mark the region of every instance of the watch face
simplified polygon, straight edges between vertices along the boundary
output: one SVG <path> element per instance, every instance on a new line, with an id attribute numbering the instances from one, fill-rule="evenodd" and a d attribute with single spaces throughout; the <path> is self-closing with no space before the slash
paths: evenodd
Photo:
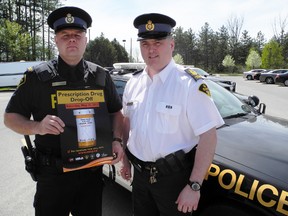
<path id="1" fill-rule="evenodd" d="M 191 185 L 192 190 L 197 191 L 199 191 L 201 187 L 199 183 L 195 182 L 194 181 Z"/>

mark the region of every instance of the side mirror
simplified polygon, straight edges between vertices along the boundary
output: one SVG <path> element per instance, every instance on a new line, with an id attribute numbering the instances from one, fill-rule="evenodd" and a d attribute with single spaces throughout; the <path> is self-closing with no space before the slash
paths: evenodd
<path id="1" fill-rule="evenodd" d="M 259 99 L 257 96 L 252 95 L 248 97 L 248 104 L 252 106 L 253 107 L 257 107 L 255 106 L 259 105 L 260 100 Z"/>

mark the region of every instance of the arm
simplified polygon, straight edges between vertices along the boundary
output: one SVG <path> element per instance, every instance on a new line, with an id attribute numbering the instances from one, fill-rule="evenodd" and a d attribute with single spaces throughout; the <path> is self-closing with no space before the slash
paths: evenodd
<path id="1" fill-rule="evenodd" d="M 51 115 L 47 115 L 43 120 L 39 122 L 37 121 L 31 120 L 17 113 L 7 113 L 7 111 L 4 115 L 4 122 L 5 126 L 18 133 L 25 135 L 33 135 L 38 134 L 42 135 L 49 134 L 58 135 L 64 131 L 65 124 L 64 123 L 59 117 Z"/>
<path id="2" fill-rule="evenodd" d="M 122 138 L 123 122 L 123 116 L 121 112 L 122 111 L 118 111 L 118 112 L 112 114 L 113 116 L 113 137 L 116 138 Z M 124 154 L 123 149 L 120 142 L 118 141 L 113 141 L 112 145 L 113 151 L 113 153 L 117 156 L 112 162 L 112 164 L 114 164 L 120 161 Z"/>
<path id="3" fill-rule="evenodd" d="M 130 180 L 132 176 L 131 171 L 131 165 L 126 155 L 125 153 L 122 159 L 122 163 L 123 165 L 120 172 L 123 179 Z M 123 121 L 123 148 L 126 149 L 129 136 L 130 127 L 130 123 L 129 118 L 125 117 Z"/>
<path id="4" fill-rule="evenodd" d="M 198 182 L 202 184 L 206 174 L 212 162 L 215 151 L 217 140 L 216 128 L 213 128 L 208 131 L 200 135 L 200 137 L 195 157 L 194 164 L 189 180 Z M 178 205 L 178 210 L 184 212 L 184 213 L 194 211 L 197 209 L 200 197 L 200 191 L 193 191 L 190 186 L 186 185 L 180 194 L 176 202 Z"/>
<path id="5" fill-rule="evenodd" d="M 213 128 L 201 135 L 199 141 L 195 157 L 194 166 L 190 177 L 190 181 L 196 181 L 200 183 L 202 186 L 203 180 L 213 160 L 214 155 L 217 141 L 216 129 L 214 128 Z"/>

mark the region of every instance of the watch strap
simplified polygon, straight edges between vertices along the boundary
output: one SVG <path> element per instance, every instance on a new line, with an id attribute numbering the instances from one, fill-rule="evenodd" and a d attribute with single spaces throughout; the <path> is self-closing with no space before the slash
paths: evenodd
<path id="1" fill-rule="evenodd" d="M 202 186 L 199 182 L 195 181 L 192 181 L 188 180 L 187 184 L 190 186 L 193 191 L 199 191 L 200 190 Z"/>

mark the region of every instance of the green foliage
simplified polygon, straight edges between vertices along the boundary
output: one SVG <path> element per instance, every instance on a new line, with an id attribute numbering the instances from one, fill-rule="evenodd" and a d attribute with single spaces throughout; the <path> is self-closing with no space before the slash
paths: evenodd
<path id="1" fill-rule="evenodd" d="M 249 54 L 247 58 L 245 63 L 248 69 L 259 68 L 261 66 L 262 62 L 261 57 L 258 53 L 258 52 L 253 49 L 251 49 Z"/>
<path id="2" fill-rule="evenodd" d="M 229 72 L 233 72 L 233 67 L 235 66 L 235 62 L 234 58 L 230 55 L 226 55 L 222 62 L 222 65 L 227 68 Z"/>
<path id="3" fill-rule="evenodd" d="M 0 45 L 0 49 L 1 53 L 0 57 L 0 61 L 14 61 L 20 58 L 27 60 L 46 60 L 54 56 L 55 51 L 51 41 L 52 34 L 50 32 L 48 25 L 46 24 L 47 18 L 50 12 L 62 5 L 60 0 L 43 0 L 39 1 L 23 0 L 1 0 L 0 9 L 0 17 L 1 35 L 6 34 L 2 32 L 10 32 L 11 34 L 5 35 L 5 39 L 1 38 Z M 19 34 L 15 41 L 14 33 L 9 29 L 4 29 L 10 26 L 6 22 L 7 20 L 12 23 L 16 23 L 22 27 L 20 28 L 16 28 Z M 25 47 L 29 39 L 28 48 Z"/>
<path id="4" fill-rule="evenodd" d="M 177 53 L 173 58 L 176 64 L 178 64 L 183 65 L 184 63 L 184 61 L 181 55 Z"/>
<path id="5" fill-rule="evenodd" d="M 124 47 L 121 45 L 120 44 L 115 38 L 112 42 L 111 40 L 111 43 L 114 47 L 116 51 L 116 62 L 129 62 L 129 59 L 128 54 Z"/>
<path id="6" fill-rule="evenodd" d="M 231 55 L 226 55 L 222 62 L 222 65 L 225 67 L 234 67 L 235 65 L 235 61 Z"/>
<path id="7" fill-rule="evenodd" d="M 284 67 L 284 58 L 282 55 L 282 48 L 277 41 L 273 40 L 272 40 L 264 46 L 262 56 L 262 67 L 264 68 L 275 69 Z"/>
<path id="8" fill-rule="evenodd" d="M 1 59 L 5 59 L 8 61 L 13 61 L 28 60 L 29 55 L 26 54 L 29 53 L 29 49 L 31 42 L 31 38 L 28 32 L 25 32 L 21 33 L 22 31 L 22 27 L 18 24 L 14 22 L 10 22 L 9 20 L 5 20 L 4 26 L 0 26 L 0 41 L 2 42 L 1 51 Z"/>
<path id="9" fill-rule="evenodd" d="M 111 43 L 107 38 L 104 37 L 103 32 L 100 37 L 95 38 L 95 40 L 91 41 L 88 43 L 84 57 L 85 59 L 105 67 L 108 66 L 112 66 L 114 63 L 119 62 L 128 62 L 128 54 L 124 48 L 119 43 L 115 38 Z"/>

